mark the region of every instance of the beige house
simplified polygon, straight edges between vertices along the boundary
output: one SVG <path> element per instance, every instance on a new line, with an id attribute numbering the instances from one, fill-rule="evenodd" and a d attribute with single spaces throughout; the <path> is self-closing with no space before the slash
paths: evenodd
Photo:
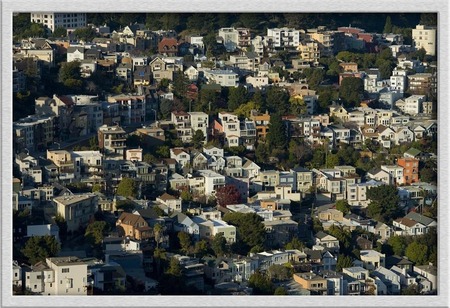
<path id="1" fill-rule="evenodd" d="M 374 250 L 361 250 L 360 253 L 360 258 L 363 263 L 364 268 L 369 270 L 373 270 L 381 266 L 385 268 L 385 254 L 380 253 Z"/>
<path id="2" fill-rule="evenodd" d="M 98 196 L 94 194 L 73 194 L 75 195 L 62 196 L 54 198 L 53 201 L 56 207 L 57 214 L 62 216 L 67 223 L 67 230 L 72 232 L 77 230 L 81 227 L 86 227 L 90 221 L 94 219 L 94 215 L 98 209 Z"/>
<path id="3" fill-rule="evenodd" d="M 321 220 L 328 221 L 332 220 L 334 221 L 341 222 L 343 219 L 343 214 L 341 211 L 334 209 L 328 209 L 319 213 L 319 219 Z"/>
<path id="4" fill-rule="evenodd" d="M 25 276 L 25 286 L 28 291 L 42 295 L 87 295 L 88 282 L 87 279 L 87 264 L 76 257 L 63 257 L 47 258 L 45 263 L 41 262 L 33 266 L 31 271 L 27 272 Z"/>
<path id="5" fill-rule="evenodd" d="M 324 278 L 314 273 L 297 273 L 293 275 L 294 281 L 298 283 L 304 289 L 320 294 L 326 294 L 327 290 L 327 279 Z"/>

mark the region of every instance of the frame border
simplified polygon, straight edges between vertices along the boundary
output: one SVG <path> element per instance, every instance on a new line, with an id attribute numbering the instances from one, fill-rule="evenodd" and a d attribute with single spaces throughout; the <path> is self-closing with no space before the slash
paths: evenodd
<path id="1" fill-rule="evenodd" d="M 318 2 L 311 0 L 281 0 L 275 1 L 259 0 L 249 0 L 245 2 L 237 0 L 216 1 L 200 0 L 193 0 L 186 2 L 179 0 L 166 0 L 163 4 L 153 1 L 148 3 L 131 0 L 124 6 L 119 6 L 116 1 L 109 0 L 93 5 L 86 0 L 69 2 L 44 0 L 42 1 L 8 0 L 0 2 L 1 12 L 1 39 L 4 47 L 1 51 L 2 82 L 1 101 L 1 132 L 2 136 L 1 147 L 1 182 L 2 200 L 1 213 L 2 274 L 1 284 L 2 288 L 1 307 L 61 307 L 90 306 L 103 307 L 120 306 L 189 307 L 258 307 L 262 306 L 269 307 L 305 307 L 309 306 L 320 307 L 346 307 L 355 306 L 376 307 L 449 307 L 448 280 L 449 271 L 448 236 L 450 229 L 448 224 L 449 210 L 443 197 L 449 192 L 448 187 L 439 183 L 446 183 L 449 167 L 448 149 L 450 136 L 447 132 L 449 128 L 449 107 L 444 101 L 449 98 L 449 3 L 445 0 L 400 0 L 394 1 L 380 0 L 370 3 L 353 0 L 338 1 L 324 0 Z M 13 296 L 10 284 L 12 280 L 11 262 L 12 258 L 12 220 L 11 209 L 12 189 L 11 177 L 12 171 L 12 149 L 11 145 L 12 127 L 12 92 L 10 86 L 12 82 L 12 50 L 11 46 L 12 32 L 12 13 L 30 11 L 62 11 L 85 12 L 160 12 L 181 13 L 185 12 L 202 13 L 214 12 L 235 13 L 271 12 L 278 13 L 380 13 L 397 12 L 402 13 L 425 12 L 438 12 L 438 53 L 439 57 L 438 84 L 438 169 L 438 199 L 441 204 L 438 223 L 439 255 L 438 296 L 386 296 L 366 297 L 298 296 L 277 297 L 273 296 L 206 296 L 202 297 L 186 296 L 94 296 L 88 297 L 66 296 L 47 297 Z"/>

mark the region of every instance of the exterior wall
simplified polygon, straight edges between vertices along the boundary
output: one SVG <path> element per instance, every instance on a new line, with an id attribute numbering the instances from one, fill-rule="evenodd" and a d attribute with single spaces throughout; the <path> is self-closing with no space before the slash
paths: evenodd
<path id="1" fill-rule="evenodd" d="M 54 282 L 48 278 L 48 273 L 45 279 L 49 279 L 48 290 L 45 295 L 87 295 L 87 264 L 79 261 L 71 261 L 71 258 L 78 259 L 75 257 L 63 257 L 59 258 L 47 258 L 47 264 L 54 274 Z"/>
<path id="2" fill-rule="evenodd" d="M 416 50 L 423 48 L 425 49 L 427 55 L 431 55 L 432 56 L 436 55 L 436 28 L 429 27 L 422 25 L 417 25 L 415 29 L 412 29 L 413 46 L 414 46 Z"/>
<path id="3" fill-rule="evenodd" d="M 95 195 L 83 194 L 85 195 L 79 195 L 63 196 L 52 199 L 56 205 L 57 213 L 63 217 L 67 223 L 68 231 L 76 231 L 80 227 L 86 227 L 90 220 L 94 218 L 94 215 L 97 210 L 98 206 L 98 197 Z"/>
<path id="4" fill-rule="evenodd" d="M 32 12 L 31 15 L 31 21 L 42 24 L 48 28 L 53 32 L 56 28 L 61 27 L 67 29 L 73 29 L 86 27 L 87 23 L 87 13 L 58 13 L 44 12 L 40 13 Z"/>

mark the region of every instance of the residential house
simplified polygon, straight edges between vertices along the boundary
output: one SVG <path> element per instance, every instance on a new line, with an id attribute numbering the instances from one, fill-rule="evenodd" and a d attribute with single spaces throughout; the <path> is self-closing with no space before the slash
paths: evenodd
<path id="1" fill-rule="evenodd" d="M 404 184 L 404 179 L 403 172 L 404 168 L 400 166 L 396 165 L 381 165 L 381 169 L 389 173 L 390 177 L 389 181 L 390 185 L 399 185 Z"/>
<path id="2" fill-rule="evenodd" d="M 215 69 L 217 70 L 204 70 L 204 75 L 209 84 L 217 84 L 221 86 L 222 87 L 237 87 L 239 82 L 239 75 L 233 71 L 231 70 L 221 70 Z"/>
<path id="3" fill-rule="evenodd" d="M 116 224 L 120 232 L 121 236 L 128 237 L 138 240 L 144 240 L 150 238 L 152 234 L 151 229 L 148 224 L 148 223 L 142 216 L 129 213 L 123 212 L 119 217 Z"/>
<path id="4" fill-rule="evenodd" d="M 170 151 L 170 157 L 171 159 L 175 159 L 177 162 L 178 167 L 181 169 L 189 167 L 191 163 L 191 158 L 189 153 L 186 149 L 180 148 L 171 148 Z"/>
<path id="5" fill-rule="evenodd" d="M 323 295 L 327 294 L 328 287 L 328 283 L 326 279 L 314 273 L 295 273 L 293 276 L 294 280 L 303 288 L 308 290 L 313 294 L 319 295 Z"/>
<path id="6" fill-rule="evenodd" d="M 178 53 L 178 42 L 176 38 L 170 38 L 164 37 L 158 44 L 158 53 L 167 56 L 176 56 Z"/>
<path id="7" fill-rule="evenodd" d="M 338 251 L 339 249 L 339 241 L 333 236 L 321 231 L 319 231 L 315 236 L 315 244 L 321 246 L 325 247 L 331 251 Z"/>
<path id="8" fill-rule="evenodd" d="M 361 250 L 360 253 L 360 258 L 363 263 L 363 267 L 371 271 L 381 266 L 384 267 L 385 265 L 385 254 L 380 253 L 374 250 Z"/>
<path id="9" fill-rule="evenodd" d="M 437 267 L 433 265 L 415 265 L 413 269 L 414 273 L 418 274 L 426 280 L 430 282 L 430 284 L 422 284 L 425 286 L 429 286 L 422 289 L 423 294 L 424 293 L 428 293 L 428 292 L 432 293 L 433 291 L 436 292 L 438 288 L 437 279 L 438 276 Z"/>
<path id="10" fill-rule="evenodd" d="M 57 214 L 61 216 L 67 223 L 67 231 L 71 232 L 76 231 L 80 228 L 84 228 L 94 219 L 94 215 L 98 209 L 98 199 L 97 195 L 93 194 L 74 194 L 72 195 L 66 195 L 53 198 L 53 201 L 56 207 Z"/>
<path id="11" fill-rule="evenodd" d="M 204 178 L 204 192 L 206 196 L 214 196 L 216 192 L 216 190 L 220 187 L 225 186 L 226 182 L 225 180 L 225 176 L 210 170 L 198 170 L 198 174 L 202 177 Z"/>
<path id="12" fill-rule="evenodd" d="M 400 294 L 401 285 L 400 282 L 400 276 L 396 273 L 393 271 L 388 269 L 383 266 L 380 266 L 371 272 L 372 275 L 377 277 L 381 279 L 386 285 L 388 294 L 392 295 L 396 295 Z"/>
<path id="13" fill-rule="evenodd" d="M 121 95 L 109 96 L 107 99 L 108 103 L 114 104 L 117 103 L 119 104 L 119 109 L 120 119 L 121 123 L 130 125 L 131 124 L 140 124 L 146 120 L 146 95 L 131 95 L 119 94 Z"/>
<path id="14" fill-rule="evenodd" d="M 419 160 L 412 158 L 399 158 L 397 161 L 397 165 L 403 168 L 403 179 L 402 183 L 409 185 L 411 184 L 419 181 Z"/>
<path id="15" fill-rule="evenodd" d="M 428 229 L 425 225 L 409 218 L 402 217 L 404 218 L 399 218 L 393 221 L 393 226 L 398 229 L 395 232 L 399 235 L 421 235 L 427 233 Z"/>
<path id="16" fill-rule="evenodd" d="M 182 200 L 181 198 L 177 198 L 167 193 L 164 193 L 164 194 L 156 198 L 156 201 L 161 203 L 165 205 L 172 211 L 176 211 L 181 212 L 182 208 Z"/>
<path id="17" fill-rule="evenodd" d="M 46 258 L 46 262 L 41 262 L 33 266 L 31 270 L 25 273 L 25 286 L 26 290 L 43 295 L 87 295 L 88 284 L 87 273 L 87 264 L 76 257 L 70 256 L 72 257 L 60 257 Z"/>
<path id="18" fill-rule="evenodd" d="M 352 184 L 347 186 L 347 199 L 348 203 L 352 206 L 361 208 L 365 208 L 369 205 L 370 201 L 367 197 L 367 193 L 368 189 L 382 185 L 384 183 L 373 180 L 363 183 Z"/>
<path id="19" fill-rule="evenodd" d="M 193 134 L 192 129 L 191 116 L 189 113 L 182 111 L 173 111 L 171 114 L 171 121 L 174 125 L 177 132 L 177 137 L 183 141 L 185 143 L 191 142 Z M 202 123 L 198 123 L 196 124 L 200 124 Z M 205 136 L 206 138 L 206 133 Z"/>

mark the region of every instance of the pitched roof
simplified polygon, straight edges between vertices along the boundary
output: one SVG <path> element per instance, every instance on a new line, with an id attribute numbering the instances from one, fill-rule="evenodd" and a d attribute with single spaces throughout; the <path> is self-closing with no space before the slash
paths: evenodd
<path id="1" fill-rule="evenodd" d="M 412 227 L 418 223 L 417 221 L 404 217 L 403 218 L 399 218 L 394 221 L 400 224 L 404 225 L 408 227 Z"/>
<path id="2" fill-rule="evenodd" d="M 421 153 L 422 153 L 421 151 L 417 149 L 412 147 L 413 148 L 411 148 L 404 153 L 405 154 L 415 157 Z"/>
<path id="3" fill-rule="evenodd" d="M 431 218 L 420 214 L 415 212 L 410 212 L 403 218 L 408 218 L 415 221 L 420 223 L 426 226 L 430 225 L 431 223 L 435 222 L 435 220 Z"/>
<path id="4" fill-rule="evenodd" d="M 130 225 L 134 226 L 139 220 L 144 219 L 139 215 L 137 215 L 129 213 L 123 212 L 119 218 L 122 224 Z"/>
<path id="5" fill-rule="evenodd" d="M 165 201 L 170 200 L 176 200 L 177 198 L 167 193 L 165 193 L 158 198 Z"/>

